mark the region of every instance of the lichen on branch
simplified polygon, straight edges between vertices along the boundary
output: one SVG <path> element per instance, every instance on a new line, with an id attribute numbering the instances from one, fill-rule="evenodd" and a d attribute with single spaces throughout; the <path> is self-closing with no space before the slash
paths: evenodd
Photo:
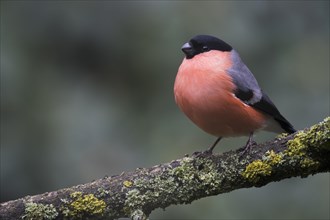
<path id="1" fill-rule="evenodd" d="M 206 152 L 196 152 L 189 156 L 149 168 L 140 168 L 133 171 L 110 177 L 106 177 L 92 182 L 56 191 L 33 196 L 29 196 L 0 204 L 0 219 L 113 219 L 124 217 L 141 220 L 146 219 L 155 208 L 165 208 L 171 205 L 190 203 L 200 198 L 232 191 L 239 188 L 260 187 L 269 183 L 296 176 L 306 177 L 312 174 L 330 171 L 330 118 L 328 117 L 322 122 L 290 135 L 281 135 L 271 141 L 256 146 L 248 153 L 242 154 L 243 148 L 218 155 L 212 155 Z"/>

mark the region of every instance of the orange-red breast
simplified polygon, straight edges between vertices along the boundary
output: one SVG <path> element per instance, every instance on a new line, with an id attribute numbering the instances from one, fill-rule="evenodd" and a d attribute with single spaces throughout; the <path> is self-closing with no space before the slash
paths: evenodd
<path id="1" fill-rule="evenodd" d="M 206 132 L 219 138 L 208 150 L 210 153 L 222 137 L 242 136 L 249 135 L 249 139 L 246 145 L 246 149 L 250 148 L 252 144 L 252 136 L 255 131 L 264 130 L 280 133 L 283 132 L 292 133 L 296 131 L 291 124 L 284 118 L 270 99 L 261 89 L 252 73 L 243 62 L 237 52 L 230 45 L 215 37 L 207 35 L 197 35 L 188 42 L 183 45 L 182 50 L 185 54 L 185 58 L 180 66 L 175 80 L 174 89 L 175 99 L 178 106 L 186 115 L 191 120 L 199 127 Z"/>

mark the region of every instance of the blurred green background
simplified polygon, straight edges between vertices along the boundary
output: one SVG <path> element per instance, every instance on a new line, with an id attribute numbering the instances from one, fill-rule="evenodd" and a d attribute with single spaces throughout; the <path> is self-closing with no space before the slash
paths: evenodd
<path id="1" fill-rule="evenodd" d="M 87 182 L 108 175 L 112 175 L 142 167 L 147 167 L 179 158 L 188 153 L 207 148 L 215 139 L 199 129 L 182 114 L 175 104 L 173 96 L 173 84 L 177 70 L 183 58 L 183 54 L 179 48 L 195 34 L 209 34 L 217 36 L 229 43 L 239 52 L 242 58 L 286 118 L 294 124 L 297 129 L 302 129 L 320 121 L 329 115 L 329 1 L 118 1 L 44 1 L 1 1 L 1 202 Z M 329 172 L 304 178 L 292 178 L 260 188 L 244 189 L 194 202 L 190 205 L 171 206 L 164 211 L 160 209 L 153 212 L 150 219 L 329 219 Z M 221 152 L 242 146 L 248 140 L 244 137 L 224 139 L 215 151 Z M 262 132 L 255 137 L 258 142 L 274 138 L 274 134 Z"/>

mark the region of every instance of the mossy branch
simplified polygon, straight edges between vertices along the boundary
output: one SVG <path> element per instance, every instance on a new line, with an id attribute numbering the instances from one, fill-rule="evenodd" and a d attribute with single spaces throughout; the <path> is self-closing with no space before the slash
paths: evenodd
<path id="1" fill-rule="evenodd" d="M 228 192 L 239 188 L 260 187 L 269 183 L 292 177 L 305 177 L 317 173 L 330 171 L 330 119 L 328 116 L 324 121 L 309 128 L 288 136 L 282 135 L 271 141 L 254 147 L 250 152 L 242 155 L 242 148 L 235 151 L 231 151 L 218 155 L 212 155 L 205 153 L 199 153 L 149 168 L 139 168 L 134 171 L 110 177 L 106 177 L 89 183 L 39 195 L 29 196 L 0 204 L 0 219 L 113 219 L 121 217 L 130 217 L 134 219 L 145 219 L 155 208 L 164 208 L 174 204 L 186 204 L 201 198 Z"/>

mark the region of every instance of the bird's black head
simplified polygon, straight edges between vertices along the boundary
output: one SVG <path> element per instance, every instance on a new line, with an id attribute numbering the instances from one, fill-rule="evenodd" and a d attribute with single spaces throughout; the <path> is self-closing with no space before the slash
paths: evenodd
<path id="1" fill-rule="evenodd" d="M 221 40 L 215 37 L 207 35 L 198 35 L 194 37 L 190 40 L 190 41 L 184 44 L 181 49 L 185 54 L 187 59 L 190 59 L 197 55 L 201 53 L 207 52 L 211 50 L 227 51 L 231 51 L 232 47 L 228 44 Z"/>

